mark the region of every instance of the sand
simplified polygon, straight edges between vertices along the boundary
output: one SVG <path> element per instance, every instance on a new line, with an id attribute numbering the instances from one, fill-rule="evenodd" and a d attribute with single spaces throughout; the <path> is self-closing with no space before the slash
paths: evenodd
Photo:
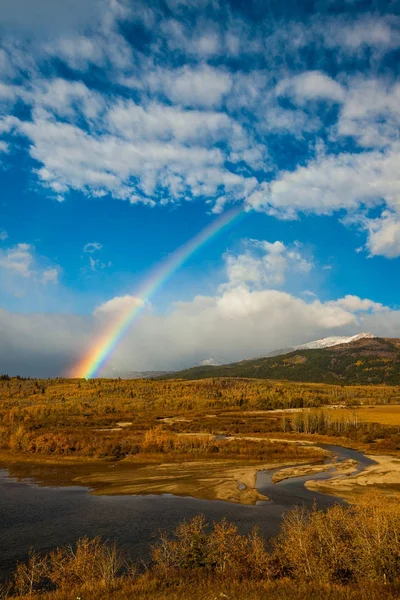
<path id="1" fill-rule="evenodd" d="M 286 468 L 275 473 L 272 478 L 273 483 L 277 483 L 285 479 L 296 477 L 299 477 L 316 474 L 334 469 L 335 473 L 350 474 L 356 470 L 357 465 L 357 461 L 351 459 L 338 463 L 334 463 L 334 462 L 322 465 L 303 465 Z"/>
<path id="2" fill-rule="evenodd" d="M 367 456 L 378 464 L 367 467 L 362 473 L 354 474 L 342 474 L 325 481 L 309 481 L 305 484 L 308 489 L 315 491 L 342 497 L 351 500 L 352 496 L 359 494 L 368 490 L 378 490 L 391 496 L 400 495 L 400 459 L 389 456 L 375 456 Z"/>
<path id="3" fill-rule="evenodd" d="M 169 463 L 131 467 L 130 469 L 116 467 L 106 472 L 102 469 L 89 475 L 84 475 L 73 479 L 73 484 L 86 485 L 93 488 L 93 493 L 110 495 L 121 494 L 161 494 L 168 493 L 181 496 L 192 496 L 200 499 L 221 500 L 237 503 L 251 505 L 260 500 L 268 500 L 268 498 L 258 492 L 256 488 L 256 478 L 259 471 L 268 470 L 276 467 L 277 463 L 256 463 L 243 465 L 228 461 L 193 461 L 181 463 Z"/>

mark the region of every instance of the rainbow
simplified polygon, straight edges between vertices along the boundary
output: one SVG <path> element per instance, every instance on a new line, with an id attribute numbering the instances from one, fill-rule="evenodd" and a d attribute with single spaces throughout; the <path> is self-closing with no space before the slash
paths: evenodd
<path id="1" fill-rule="evenodd" d="M 71 370 L 69 374 L 70 377 L 91 378 L 96 376 L 110 357 L 120 341 L 128 330 L 141 314 L 159 288 L 182 266 L 184 262 L 221 230 L 233 222 L 241 215 L 245 214 L 242 208 L 235 208 L 225 213 L 207 226 L 194 237 L 175 251 L 164 261 L 153 270 L 135 294 L 139 301 L 120 311 L 101 333 L 91 346 L 89 350 Z"/>

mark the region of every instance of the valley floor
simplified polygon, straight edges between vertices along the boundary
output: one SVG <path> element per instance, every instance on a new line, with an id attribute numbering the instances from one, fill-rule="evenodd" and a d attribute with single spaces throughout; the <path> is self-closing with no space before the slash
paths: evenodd
<path id="1" fill-rule="evenodd" d="M 243 504 L 254 504 L 260 500 L 269 500 L 255 489 L 257 472 L 286 466 L 298 462 L 322 462 L 326 456 L 325 451 L 311 445 L 307 447 L 300 441 L 301 451 L 298 457 L 284 458 L 284 452 L 273 459 L 262 462 L 249 458 L 230 460 L 213 459 L 203 460 L 184 460 L 162 461 L 163 457 L 159 457 L 157 462 L 146 464 L 130 459 L 115 462 L 105 461 L 83 461 L 63 460 L 51 461 L 48 457 L 43 460 L 26 457 L 10 456 L 3 452 L 0 456 L 0 463 L 9 470 L 10 475 L 19 479 L 32 479 L 45 485 L 78 485 L 89 487 L 94 494 L 109 495 L 132 494 L 173 494 L 177 496 L 191 496 L 199 499 L 214 500 L 223 500 Z"/>

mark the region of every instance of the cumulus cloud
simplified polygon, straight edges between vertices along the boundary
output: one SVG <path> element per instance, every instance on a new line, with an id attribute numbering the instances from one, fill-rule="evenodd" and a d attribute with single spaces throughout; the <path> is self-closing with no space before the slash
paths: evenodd
<path id="1" fill-rule="evenodd" d="M 268 185 L 264 186 L 263 193 L 257 193 L 247 199 L 254 208 L 264 209 L 272 214 L 293 219 L 300 212 L 328 215 L 342 209 L 349 211 L 359 209 L 361 205 L 375 206 L 384 201 L 395 209 L 400 205 L 400 180 L 397 175 L 397 166 L 400 159 L 400 146 L 394 143 L 390 150 L 359 153 L 344 153 L 333 155 L 322 155 L 311 161 L 305 166 L 301 166 L 292 171 L 285 171 Z"/>
<path id="2" fill-rule="evenodd" d="M 241 285 L 223 289 L 214 296 L 197 296 L 190 301 L 177 303 L 171 311 L 161 315 L 145 311 L 140 320 L 136 321 L 116 350 L 104 374 L 112 374 L 113 369 L 142 370 L 177 369 L 196 364 L 208 356 L 218 356 L 222 363 L 265 354 L 270 351 L 331 335 L 351 335 L 364 330 L 380 335 L 400 335 L 400 311 L 390 310 L 368 299 L 347 297 L 334 301 L 322 302 L 315 297 L 305 300 L 282 291 L 271 289 L 257 290 Z M 58 375 L 66 372 L 93 344 L 109 320 L 142 302 L 131 295 L 112 299 L 96 309 L 93 317 L 78 317 L 71 315 L 24 315 L 0 311 L 0 332 L 3 342 L 0 349 L 0 359 L 3 371 L 28 375 Z"/>
<path id="3" fill-rule="evenodd" d="M 115 297 L 103 303 L 96 308 L 93 313 L 95 317 L 101 318 L 105 316 L 110 317 L 119 315 L 117 314 L 125 313 L 131 310 L 136 307 L 144 306 L 144 301 L 140 298 L 135 297 L 131 295 L 123 295 L 125 296 Z"/>
<path id="4" fill-rule="evenodd" d="M 367 220 L 364 225 L 369 230 L 369 235 L 367 243 L 367 248 L 372 256 L 377 255 L 385 256 L 387 258 L 395 258 L 400 256 L 400 217 L 392 212 L 384 211 L 380 218 Z"/>
<path id="5" fill-rule="evenodd" d="M 288 272 L 306 273 L 310 271 L 312 267 L 312 262 L 304 257 L 301 252 L 301 247 L 298 243 L 290 247 L 285 246 L 282 242 L 278 241 L 272 243 L 267 241 L 253 240 L 247 240 L 246 244 L 247 248 L 243 254 L 236 255 L 228 254 L 225 255 L 226 268 L 229 281 L 227 285 L 234 286 L 242 284 L 249 284 L 258 286 L 265 285 L 282 285 L 285 281 Z"/>
<path id="6" fill-rule="evenodd" d="M 353 295 L 346 295 L 346 296 L 336 301 L 331 303 L 331 305 L 339 306 L 349 310 L 353 313 L 368 312 L 377 312 L 387 310 L 387 308 L 381 304 L 368 299 L 362 299 L 357 296 Z"/>
<path id="7" fill-rule="evenodd" d="M 400 123 L 400 84 L 383 78 L 379 79 L 373 77 L 369 78 L 365 77 L 353 77 L 348 80 L 346 96 L 341 109 L 337 126 L 337 135 L 355 138 L 361 147 L 369 148 L 390 147 L 391 143 L 398 141 L 397 133 Z"/>
<path id="8" fill-rule="evenodd" d="M 260 161 L 260 145 L 252 149 L 252 140 L 242 127 L 223 112 L 190 110 L 153 101 L 143 104 L 119 98 L 107 103 L 97 94 L 80 83 L 57 80 L 50 84 L 42 85 L 26 94 L 35 107 L 33 121 L 13 119 L 14 130 L 30 139 L 30 156 L 43 165 L 36 171 L 40 181 L 61 200 L 69 190 L 74 189 L 95 196 L 110 194 L 117 198 L 150 204 L 180 201 L 191 196 L 202 196 L 206 198 L 221 196 L 228 200 L 241 201 L 258 183 L 251 173 L 236 173 L 226 167 L 227 158 L 234 162 L 241 162 L 245 156 L 250 161 Z M 228 139 L 228 149 L 221 149 Z M 87 123 L 84 128 L 81 123 L 83 117 Z"/>
<path id="9" fill-rule="evenodd" d="M 112 376 L 113 370 L 154 370 L 177 369 L 196 364 L 210 356 L 217 356 L 222 363 L 261 355 L 280 348 L 299 344 L 333 334 L 350 335 L 365 330 L 381 335 L 400 335 L 400 313 L 372 300 L 352 295 L 322 302 L 316 295 L 306 292 L 297 296 L 274 287 L 289 273 L 306 273 L 312 266 L 298 245 L 287 246 L 282 243 L 250 240 L 246 253 L 225 255 L 226 283 L 218 286 L 214 294 L 206 296 L 199 295 L 188 301 L 176 303 L 164 313 L 157 313 L 141 298 L 132 295 L 116 296 L 97 306 L 91 315 L 78 317 L 73 315 L 15 314 L 0 310 L 0 334 L 4 343 L 0 346 L 0 359 L 2 370 L 25 375 L 64 375 L 110 328 L 110 324 L 132 312 L 136 308 L 140 309 L 141 318 L 133 321 L 132 326 L 116 349 L 103 374 Z"/>

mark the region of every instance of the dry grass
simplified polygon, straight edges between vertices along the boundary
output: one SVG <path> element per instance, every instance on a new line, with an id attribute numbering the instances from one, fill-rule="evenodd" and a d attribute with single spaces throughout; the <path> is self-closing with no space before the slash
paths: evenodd
<path id="1" fill-rule="evenodd" d="M 325 511 L 294 509 L 286 516 L 280 533 L 269 550 L 256 530 L 247 535 L 240 535 L 234 524 L 224 521 L 209 525 L 201 515 L 180 524 L 172 537 L 162 533 L 152 548 L 152 561 L 144 572 L 139 573 L 133 565 L 126 564 L 115 548 L 96 539 L 90 540 L 84 538 L 78 541 L 76 548 L 60 548 L 45 558 L 32 553 L 28 564 L 18 566 L 9 591 L 9 598 L 40 598 L 44 600 L 61 600 L 106 598 L 117 600 L 161 598 L 198 600 L 228 598 L 254 599 L 264 597 L 279 600 L 299 599 L 358 600 L 380 600 L 386 598 L 397 598 L 400 591 L 400 510 L 398 502 L 383 501 L 375 496 L 369 496 L 365 501 L 352 507 L 334 506 Z"/>
<path id="2" fill-rule="evenodd" d="M 79 597 L 83 600 L 248 600 L 345 600 L 398 600 L 400 590 L 391 589 L 387 586 L 368 584 L 362 587 L 310 584 L 287 581 L 267 582 L 244 581 L 240 582 L 229 582 L 226 578 L 203 580 L 188 577 L 185 581 L 178 582 L 174 585 L 155 580 L 149 581 L 144 578 L 139 582 L 122 584 L 114 590 L 87 590 L 83 596 L 74 596 L 69 592 L 59 592 L 37 596 L 38 600 L 74 600 Z M 29 596 L 20 596 L 18 600 L 29 600 Z"/>
<path id="3" fill-rule="evenodd" d="M 400 405 L 375 405 L 371 406 L 360 407 L 351 410 L 352 413 L 356 413 L 359 421 L 366 423 L 378 423 L 384 425 L 400 427 Z M 329 409 L 329 413 L 333 413 L 339 417 L 345 416 L 349 414 L 349 409 Z"/>

